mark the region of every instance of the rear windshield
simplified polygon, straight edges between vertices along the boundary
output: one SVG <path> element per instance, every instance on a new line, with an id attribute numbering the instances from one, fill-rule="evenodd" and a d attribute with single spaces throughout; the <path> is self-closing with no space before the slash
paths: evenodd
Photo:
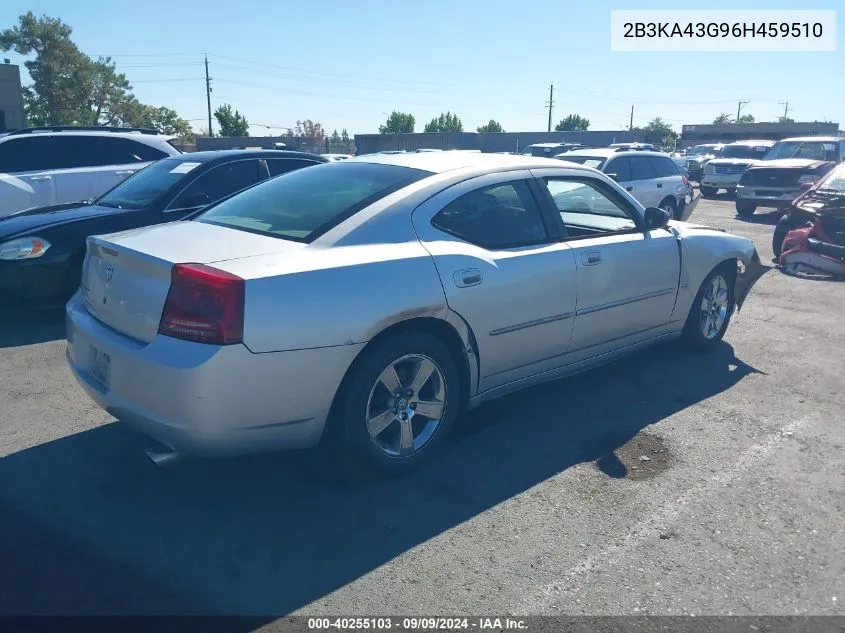
<path id="1" fill-rule="evenodd" d="M 570 153 L 566 153 L 561 155 L 556 156 L 557 159 L 584 165 L 590 167 L 601 170 L 606 161 L 604 157 L 578 155 L 574 155 Z"/>
<path id="2" fill-rule="evenodd" d="M 322 164 L 288 173 L 264 182 L 223 201 L 197 217 L 199 221 L 295 241 L 310 242 L 367 206 L 406 186 L 431 175 L 429 172 L 399 166 L 342 161 Z"/>
<path id="3" fill-rule="evenodd" d="M 762 159 L 770 149 L 770 146 L 733 145 L 727 145 L 722 151 L 719 158 L 761 159 Z"/>
<path id="4" fill-rule="evenodd" d="M 163 159 L 142 169 L 119 184 L 101 196 L 96 202 L 104 206 L 126 209 L 142 209 L 155 201 L 173 188 L 180 181 L 186 181 L 194 176 L 193 171 L 203 163 L 181 157 L 177 159 Z"/>

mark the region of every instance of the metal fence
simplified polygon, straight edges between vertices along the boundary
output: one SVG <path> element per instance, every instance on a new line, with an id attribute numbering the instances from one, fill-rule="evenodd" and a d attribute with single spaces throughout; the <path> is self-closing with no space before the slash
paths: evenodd
<path id="1" fill-rule="evenodd" d="M 648 135 L 642 132 L 622 131 L 571 131 L 569 132 L 526 132 L 504 133 L 427 133 L 375 134 L 355 135 L 355 146 L 359 155 L 384 151 L 413 151 L 418 149 L 465 150 L 478 150 L 484 152 L 518 152 L 529 145 L 537 143 L 568 142 L 581 143 L 588 146 L 603 147 L 613 143 L 630 142 L 649 142 Z"/>
<path id="2" fill-rule="evenodd" d="M 197 137 L 196 151 L 207 151 L 244 148 L 276 149 L 278 144 L 284 144 L 284 149 L 320 154 L 329 153 L 352 154 L 354 150 L 354 142 L 351 138 L 347 142 L 333 143 L 328 138 L 320 139 L 301 137 L 279 136 L 281 137 Z"/>

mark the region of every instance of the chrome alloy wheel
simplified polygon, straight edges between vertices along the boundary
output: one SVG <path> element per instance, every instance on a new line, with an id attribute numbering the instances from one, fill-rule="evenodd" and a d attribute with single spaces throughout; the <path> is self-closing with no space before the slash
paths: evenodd
<path id="1" fill-rule="evenodd" d="M 443 372 L 431 358 L 420 354 L 410 354 L 395 360 L 383 370 L 370 392 L 366 412 L 366 426 L 370 439 L 381 452 L 390 457 L 406 457 L 419 451 L 433 436 L 441 424 L 446 407 L 446 384 Z"/>
<path id="2" fill-rule="evenodd" d="M 716 275 L 711 280 L 703 296 L 700 311 L 700 323 L 701 331 L 706 339 L 711 340 L 717 337 L 728 316 L 729 310 L 729 298 L 728 283 L 722 275 Z"/>

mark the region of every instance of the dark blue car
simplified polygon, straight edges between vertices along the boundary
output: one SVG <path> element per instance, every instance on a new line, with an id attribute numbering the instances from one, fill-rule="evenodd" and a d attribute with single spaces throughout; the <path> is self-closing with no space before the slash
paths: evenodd
<path id="1" fill-rule="evenodd" d="M 269 150 L 227 150 L 184 154 L 163 159 L 141 170 L 95 200 L 26 210 L 0 218 L 0 309 L 58 303 L 67 299 L 78 288 L 88 236 L 112 233 L 150 225 L 185 219 L 198 214 L 208 205 L 274 176 L 327 161 L 323 157 L 302 152 Z"/>

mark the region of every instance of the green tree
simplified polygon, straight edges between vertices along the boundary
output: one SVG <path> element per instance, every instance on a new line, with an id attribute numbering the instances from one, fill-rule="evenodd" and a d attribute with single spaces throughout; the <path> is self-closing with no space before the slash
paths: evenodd
<path id="1" fill-rule="evenodd" d="M 732 119 L 728 113 L 722 113 L 714 119 L 712 124 L 721 125 L 728 124 L 732 123 Z"/>
<path id="2" fill-rule="evenodd" d="M 428 133 L 437 132 L 463 132 L 463 124 L 457 115 L 450 112 L 442 113 L 437 117 L 433 118 L 430 122 L 425 125 L 424 132 Z"/>
<path id="3" fill-rule="evenodd" d="M 747 124 L 755 122 L 755 117 L 749 113 L 745 115 L 741 115 L 736 121 L 736 123 L 741 124 Z"/>
<path id="4" fill-rule="evenodd" d="M 31 11 L 20 16 L 18 25 L 0 32 L 0 51 L 14 50 L 18 54 L 34 57 L 24 62 L 33 83 L 23 88 L 26 118 L 29 125 L 96 125 L 165 127 L 168 134 L 191 130 L 190 125 L 173 111 L 166 108 L 152 108 L 138 102 L 125 75 L 117 71 L 115 63 L 109 58 L 92 59 L 80 51 L 71 38 L 72 28 L 58 19 L 47 16 L 36 17 Z"/>
<path id="5" fill-rule="evenodd" d="M 794 119 L 793 119 L 789 117 L 782 116 L 780 117 L 779 117 L 777 122 L 786 124 L 790 123 L 794 123 Z"/>
<path id="6" fill-rule="evenodd" d="M 336 129 L 335 129 L 329 138 L 329 141 L 331 145 L 339 145 L 342 143 L 342 139 L 340 135 Z"/>
<path id="7" fill-rule="evenodd" d="M 570 114 L 560 121 L 555 127 L 555 131 L 584 131 L 589 130 L 590 120 L 577 114 Z"/>
<path id="8" fill-rule="evenodd" d="M 640 128 L 636 127 L 632 130 L 644 132 L 654 141 L 660 144 L 669 145 L 674 145 L 678 135 L 669 124 L 665 123 L 660 117 L 656 117 L 645 126 Z"/>
<path id="9" fill-rule="evenodd" d="M 344 128 L 341 133 L 341 142 L 346 145 L 348 146 L 350 141 L 350 137 L 346 129 Z"/>
<path id="10" fill-rule="evenodd" d="M 412 114 L 403 112 L 393 111 L 388 117 L 385 123 L 379 126 L 379 134 L 400 133 L 413 133 L 416 121 Z"/>
<path id="11" fill-rule="evenodd" d="M 215 110 L 214 115 L 220 127 L 220 136 L 225 137 L 242 137 L 249 136 L 249 125 L 246 119 L 238 110 L 234 110 L 230 104 L 222 104 Z"/>
<path id="12" fill-rule="evenodd" d="M 477 130 L 478 133 L 504 133 L 505 131 L 502 127 L 500 123 L 492 119 L 486 124 L 478 127 Z"/>
<path id="13" fill-rule="evenodd" d="M 309 119 L 299 120 L 296 123 L 296 135 L 302 137 L 311 138 L 317 141 L 322 141 L 326 135 L 324 128 L 320 123 L 316 123 Z"/>

